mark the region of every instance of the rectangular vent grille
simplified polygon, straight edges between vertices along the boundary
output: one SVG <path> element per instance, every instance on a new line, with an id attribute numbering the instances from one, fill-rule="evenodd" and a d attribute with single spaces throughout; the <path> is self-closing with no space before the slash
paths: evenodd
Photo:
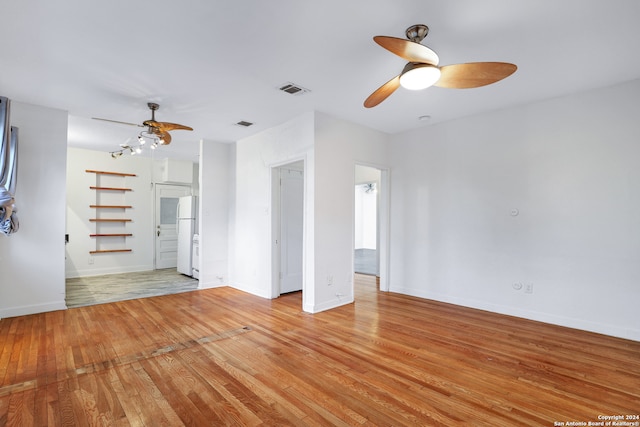
<path id="1" fill-rule="evenodd" d="M 293 83 L 289 82 L 288 82 L 281 85 L 280 84 L 279 90 L 287 93 L 292 95 L 296 95 L 298 96 L 311 91 L 307 89 Z"/>
<path id="2" fill-rule="evenodd" d="M 252 122 L 244 121 L 240 121 L 236 123 L 236 124 L 240 126 L 247 127 L 252 126 L 253 124 Z"/>

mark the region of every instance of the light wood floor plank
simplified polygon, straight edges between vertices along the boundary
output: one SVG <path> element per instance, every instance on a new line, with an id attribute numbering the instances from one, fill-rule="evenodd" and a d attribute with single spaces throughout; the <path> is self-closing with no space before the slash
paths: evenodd
<path id="1" fill-rule="evenodd" d="M 151 272 L 146 271 L 73 278 L 66 279 L 66 301 L 67 307 L 72 308 L 140 298 L 185 292 L 194 290 L 198 288 L 198 280 L 181 274 L 174 269 L 155 270 Z"/>
<path id="2" fill-rule="evenodd" d="M 396 294 L 377 292 L 375 277 L 356 276 L 356 303 L 313 315 L 302 312 L 300 292 L 269 301 L 226 287 L 81 307 L 63 311 L 0 320 L 0 425 L 112 425 L 169 426 L 192 425 L 302 426 L 423 425 L 551 426 L 556 422 L 595 422 L 601 414 L 631 415 L 640 413 L 640 343 Z"/>

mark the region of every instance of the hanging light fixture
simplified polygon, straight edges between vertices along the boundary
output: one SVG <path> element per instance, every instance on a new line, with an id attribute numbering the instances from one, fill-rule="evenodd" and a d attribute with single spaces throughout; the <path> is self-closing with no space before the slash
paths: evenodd
<path id="1" fill-rule="evenodd" d="M 411 90 L 420 90 L 425 89 L 435 84 L 440 79 L 441 73 L 439 68 L 430 64 L 422 63 L 408 63 L 400 76 L 400 85 L 405 88 Z"/>
<path id="2" fill-rule="evenodd" d="M 165 140 L 163 135 L 159 135 L 148 130 L 144 130 L 137 136 L 137 145 L 131 145 L 131 137 L 124 143 L 119 145 L 122 149 L 110 152 L 111 157 L 115 159 L 119 158 L 126 152 L 133 156 L 142 153 L 145 147 L 146 146 L 153 150 L 157 148 L 158 145 L 165 145 Z M 147 140 L 150 140 L 150 144 L 147 145 Z"/>

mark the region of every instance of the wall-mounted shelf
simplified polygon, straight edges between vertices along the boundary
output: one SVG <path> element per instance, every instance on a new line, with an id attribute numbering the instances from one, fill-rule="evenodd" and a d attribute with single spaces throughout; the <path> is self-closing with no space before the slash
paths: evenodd
<path id="1" fill-rule="evenodd" d="M 128 209 L 132 208 L 132 206 L 122 205 L 90 205 L 90 208 L 103 209 Z"/>
<path id="2" fill-rule="evenodd" d="M 89 253 L 91 254 L 108 253 L 127 252 L 131 252 L 133 250 L 129 249 L 114 249 L 110 250 L 98 250 L 90 251 Z"/>
<path id="3" fill-rule="evenodd" d="M 132 191 L 132 189 L 130 188 L 109 187 L 103 187 L 93 186 L 88 187 L 93 190 L 97 190 L 114 191 Z"/>
<path id="4" fill-rule="evenodd" d="M 92 209 L 96 209 L 94 218 L 89 218 L 89 222 L 96 223 L 96 231 L 88 236 L 96 239 L 96 250 L 92 250 L 89 254 L 133 252 L 130 248 L 118 248 L 121 241 L 125 247 L 126 239 L 134 234 L 125 232 L 125 225 L 133 220 L 129 218 L 109 218 L 109 216 L 117 216 L 119 209 L 123 213 L 127 208 L 132 210 L 133 206 L 125 204 L 125 193 L 134 190 L 119 184 L 124 184 L 127 177 L 136 177 L 136 174 L 86 169 L 87 173 L 95 174 L 95 185 L 88 187 L 95 192 L 95 204 L 88 205 Z M 108 239 L 117 238 L 113 240 L 100 240 L 104 238 Z M 109 246 L 116 246 L 116 248 L 109 248 Z M 118 192 L 123 193 L 118 196 Z M 107 218 L 100 217 L 107 216 Z"/>
<path id="5" fill-rule="evenodd" d="M 86 172 L 89 173 L 101 174 L 106 175 L 110 175 L 126 177 L 128 176 L 130 177 L 134 177 L 138 175 L 134 174 L 125 173 L 117 172 L 111 172 L 107 171 L 91 170 L 87 169 Z"/>

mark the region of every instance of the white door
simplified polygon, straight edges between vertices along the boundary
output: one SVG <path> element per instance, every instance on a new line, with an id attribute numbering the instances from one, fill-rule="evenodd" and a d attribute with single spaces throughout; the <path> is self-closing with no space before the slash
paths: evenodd
<path id="1" fill-rule="evenodd" d="M 176 219 L 178 203 L 180 197 L 190 195 L 191 191 L 190 187 L 161 184 L 156 184 L 155 193 L 156 200 L 155 205 L 155 230 L 156 234 L 155 247 L 155 269 L 177 268 L 177 238 Z"/>
<path id="2" fill-rule="evenodd" d="M 281 167 L 280 172 L 280 219 L 281 245 L 280 268 L 281 274 L 280 293 L 284 293 L 302 290 L 303 242 L 303 207 L 304 187 L 303 172 L 298 170 L 292 170 Z"/>

